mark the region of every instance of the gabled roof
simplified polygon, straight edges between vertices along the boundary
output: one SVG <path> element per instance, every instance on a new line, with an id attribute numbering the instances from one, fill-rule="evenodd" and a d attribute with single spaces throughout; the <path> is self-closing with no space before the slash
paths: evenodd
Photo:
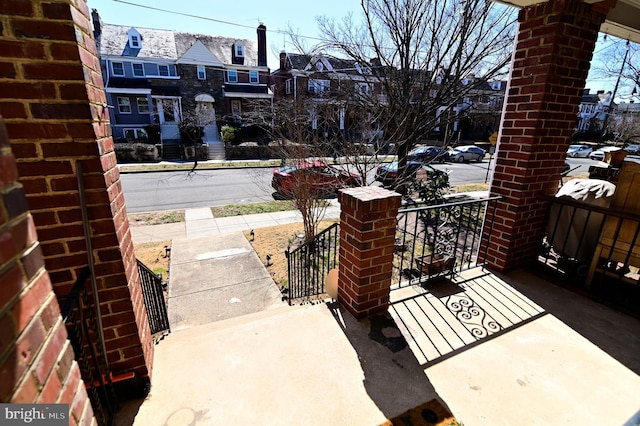
<path id="1" fill-rule="evenodd" d="M 131 27 L 121 26 L 117 25 L 103 24 L 100 39 L 100 55 L 121 56 L 125 56 L 145 58 L 161 58 L 173 60 L 177 59 L 176 45 L 173 31 L 143 28 L 135 28 L 140 34 L 142 38 L 141 43 L 141 48 L 130 48 L 128 33 Z"/>
<path id="2" fill-rule="evenodd" d="M 177 62 L 183 64 L 192 64 L 214 66 L 223 67 L 224 63 L 219 60 L 200 40 L 196 40 L 194 44 L 183 54 L 180 57 Z"/>
<path id="3" fill-rule="evenodd" d="M 239 40 L 244 46 L 244 66 L 257 67 L 257 40 L 240 39 L 218 36 L 135 27 L 142 37 L 141 48 L 130 48 L 128 33 L 132 27 L 107 24 L 102 24 L 99 44 L 100 48 L 100 55 L 137 57 L 144 58 L 158 58 L 175 60 L 179 63 L 198 64 L 214 66 L 232 65 L 232 45 Z"/>
<path id="4" fill-rule="evenodd" d="M 257 67 L 257 41 L 245 39 L 236 39 L 228 37 L 179 32 L 175 32 L 175 43 L 177 51 L 179 57 L 182 56 L 198 41 L 204 45 L 211 53 L 215 57 L 224 64 L 228 65 L 232 64 L 232 46 L 236 41 L 240 41 L 244 46 L 244 66 Z"/>
<path id="5" fill-rule="evenodd" d="M 357 75 L 363 75 L 363 68 L 371 68 L 371 65 L 367 64 L 362 64 L 362 69 L 358 66 L 357 61 L 350 59 L 344 59 L 326 55 L 317 55 L 313 56 L 291 53 L 287 53 L 287 58 L 291 66 L 292 70 L 298 70 L 325 72 L 332 73 L 330 72 Z M 321 63 L 321 68 L 319 65 Z"/>

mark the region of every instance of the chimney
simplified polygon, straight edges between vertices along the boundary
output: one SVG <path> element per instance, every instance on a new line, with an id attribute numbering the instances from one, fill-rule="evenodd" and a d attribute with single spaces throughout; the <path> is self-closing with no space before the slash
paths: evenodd
<path id="1" fill-rule="evenodd" d="M 94 31 L 94 37 L 97 41 L 100 38 L 102 26 L 102 21 L 98 12 L 97 9 L 93 8 L 91 13 Z"/>
<path id="2" fill-rule="evenodd" d="M 262 66 L 267 67 L 266 39 L 266 26 L 261 22 L 257 28 L 258 55 L 258 66 Z"/>
<path id="3" fill-rule="evenodd" d="M 279 66 L 280 70 L 286 70 L 287 68 L 287 55 L 285 51 L 281 51 L 279 57 L 279 61 L 280 65 Z"/>

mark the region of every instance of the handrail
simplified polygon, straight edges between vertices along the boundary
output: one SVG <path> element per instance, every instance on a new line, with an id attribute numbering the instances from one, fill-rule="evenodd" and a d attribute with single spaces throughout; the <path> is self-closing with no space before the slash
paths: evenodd
<path id="1" fill-rule="evenodd" d="M 90 273 L 90 269 L 88 267 L 84 267 L 80 272 L 74 284 L 70 293 L 68 294 L 64 304 L 61 310 L 61 314 L 63 319 L 63 322 L 66 323 L 70 314 L 72 311 L 80 294 L 80 292 L 85 285 L 86 281 L 89 277 Z"/>

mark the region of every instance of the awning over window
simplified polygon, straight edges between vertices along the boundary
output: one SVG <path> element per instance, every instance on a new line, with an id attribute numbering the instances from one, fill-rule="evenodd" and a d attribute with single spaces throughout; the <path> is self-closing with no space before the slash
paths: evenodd
<path id="1" fill-rule="evenodd" d="M 207 94 L 198 94 L 197 96 L 196 94 L 195 101 L 198 102 L 209 102 L 214 103 L 215 101 L 213 97 L 211 95 Z"/>

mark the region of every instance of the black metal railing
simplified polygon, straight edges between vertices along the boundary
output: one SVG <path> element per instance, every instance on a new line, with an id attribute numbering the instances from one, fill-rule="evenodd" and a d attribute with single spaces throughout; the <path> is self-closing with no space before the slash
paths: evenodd
<path id="1" fill-rule="evenodd" d="M 398 213 L 398 223 L 396 232 L 395 251 L 393 266 L 392 288 L 396 288 L 426 283 L 437 278 L 446 278 L 467 269 L 482 265 L 487 251 L 480 252 L 483 240 L 490 237 L 490 233 L 483 228 L 493 225 L 497 196 L 493 198 L 457 200 L 451 199 L 444 203 L 436 205 L 422 206 L 416 204 L 402 208 Z M 488 249 L 488 243 L 483 246 Z"/>
<path id="2" fill-rule="evenodd" d="M 307 299 L 325 294 L 325 278 L 329 271 L 337 267 L 338 263 L 339 233 L 339 223 L 335 223 L 316 235 L 314 239 L 292 250 L 288 249 L 284 252 L 288 262 L 288 284 L 287 295 L 289 304 L 298 299 Z"/>
<path id="3" fill-rule="evenodd" d="M 139 260 L 137 260 L 140 280 L 142 288 L 143 298 L 146 309 L 151 334 L 154 335 L 158 333 L 167 334 L 170 332 L 170 327 L 165 296 L 161 278 L 157 275 Z"/>
<path id="4" fill-rule="evenodd" d="M 76 359 L 91 403 L 96 421 L 100 425 L 111 425 L 117 408 L 117 400 L 106 355 L 104 351 L 104 343 L 98 322 L 97 308 L 86 285 L 91 275 L 89 267 L 81 271 L 70 293 L 66 299 L 61 311 L 62 316 L 67 328 L 68 336 L 74 350 Z"/>
<path id="5" fill-rule="evenodd" d="M 596 297 L 613 303 L 636 314 L 640 314 L 640 215 L 624 213 L 575 201 L 567 198 L 553 198 L 550 205 L 548 224 L 538 257 L 538 262 L 561 278 L 559 282 L 586 291 Z"/>

